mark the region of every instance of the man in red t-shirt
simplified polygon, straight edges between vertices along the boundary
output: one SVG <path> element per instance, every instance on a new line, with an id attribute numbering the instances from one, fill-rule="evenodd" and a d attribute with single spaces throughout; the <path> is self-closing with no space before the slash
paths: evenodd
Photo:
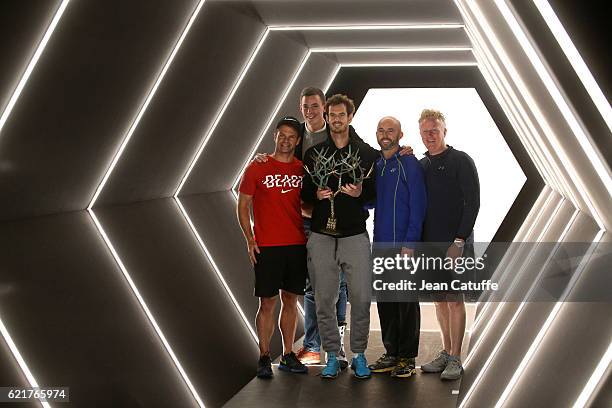
<path id="1" fill-rule="evenodd" d="M 295 149 L 300 140 L 299 135 L 300 122 L 292 117 L 284 117 L 278 122 L 274 136 L 276 149 L 266 162 L 252 162 L 246 169 L 240 184 L 237 212 L 239 221 L 247 243 L 248 253 L 255 270 L 255 296 L 259 296 L 259 307 L 256 318 L 257 333 L 259 339 L 260 357 L 256 375 L 261 378 L 270 378 L 272 374 L 269 345 L 275 326 L 274 313 L 277 295 L 280 291 L 281 305 L 279 325 L 283 340 L 283 355 L 278 369 L 290 372 L 303 373 L 307 372 L 307 367 L 300 362 L 292 351 L 297 321 L 297 297 L 304 294 L 306 275 L 306 243 L 301 214 L 301 201 L 300 194 L 304 172 L 302 162 L 294 157 Z M 253 213 L 254 223 L 254 235 L 251 227 L 251 208 Z"/>

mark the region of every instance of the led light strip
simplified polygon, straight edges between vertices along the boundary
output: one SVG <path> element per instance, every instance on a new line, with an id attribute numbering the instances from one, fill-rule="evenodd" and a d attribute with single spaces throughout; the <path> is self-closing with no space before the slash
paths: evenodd
<path id="1" fill-rule="evenodd" d="M 492 52 L 488 49 L 485 41 L 477 30 L 470 30 L 469 25 L 476 27 L 468 12 L 459 1 L 454 1 L 465 19 L 469 24 L 465 29 L 474 46 L 474 52 L 480 63 L 479 65 L 483 71 L 492 70 L 489 75 L 494 79 L 497 74 L 498 80 L 493 84 L 488 84 L 495 94 L 497 90 L 502 95 L 496 95 L 500 103 L 504 101 L 508 104 L 501 103 L 511 121 L 514 114 L 515 128 L 519 136 L 525 133 L 526 139 L 521 142 L 528 148 L 528 152 L 541 160 L 543 167 L 539 169 L 545 180 L 556 190 L 571 200 L 574 206 L 578 206 L 577 201 L 564 179 L 559 179 L 559 172 L 549 169 L 553 161 L 546 147 L 542 145 L 540 138 L 533 133 L 534 126 L 515 93 L 504 76 Z M 497 50 L 500 46 L 498 43 L 493 45 Z M 538 165 L 539 160 L 535 160 L 531 159 Z M 516 109 L 511 108 L 513 102 Z M 531 140 L 536 143 L 532 146 Z M 487 74 L 484 79 L 488 79 Z M 523 120 L 528 123 L 523 124 Z M 542 169 L 546 170 L 543 174 Z"/>
<path id="2" fill-rule="evenodd" d="M 133 134 L 167 72 L 203 5 L 206 0 L 200 0 L 166 62 L 132 124 L 119 149 L 115 155 L 109 167 L 97 189 L 87 209 L 101 235 L 128 283 L 132 291 L 167 352 L 174 363 L 182 378 L 199 406 L 203 408 L 204 404 L 177 358 L 161 329 L 150 311 L 110 240 L 96 216 L 92 208 L 103 189 L 111 174 Z"/>
<path id="3" fill-rule="evenodd" d="M 326 31 L 359 30 L 394 30 L 417 29 L 460 29 L 464 28 L 464 24 L 410 24 L 406 25 L 336 25 L 332 26 L 322 25 L 296 26 L 269 26 L 270 31 Z"/>
<path id="4" fill-rule="evenodd" d="M 258 336 L 246 316 L 221 273 L 210 252 L 204 243 L 195 226 L 188 215 L 188 214 L 178 197 L 174 197 L 183 215 L 202 249 L 203 249 L 215 272 L 230 298 L 236 309 L 239 313 L 243 321 L 255 342 L 257 344 L 259 344 Z"/>
<path id="5" fill-rule="evenodd" d="M 513 101 L 511 96 L 496 76 L 495 68 L 491 64 L 487 58 L 480 55 L 487 52 L 479 49 L 480 46 L 471 33 L 467 34 L 473 41 L 475 46 L 474 53 L 479 63 L 479 68 L 491 90 L 500 104 L 535 166 L 546 183 L 561 194 L 565 195 L 555 174 L 549 168 L 546 161 L 542 157 L 541 150 L 537 144 L 534 145 L 535 138 L 531 135 L 531 129 L 524 122 L 514 106 Z"/>
<path id="6" fill-rule="evenodd" d="M 109 167 L 97 189 L 87 209 L 91 209 L 93 206 L 120 158 L 125 148 L 129 142 L 142 117 L 147 109 L 159 86 L 163 80 L 168 70 L 180 48 L 190 29 L 198 15 L 205 1 L 206 0 L 200 0 L 172 51 L 149 93 L 145 101 L 141 107 L 137 115 L 123 140 L 121 145 L 118 151 L 115 155 Z"/>
<path id="7" fill-rule="evenodd" d="M 513 280 L 510 282 L 510 286 L 501 300 L 504 304 L 498 303 L 493 315 L 488 321 L 474 346 L 470 348 L 468 355 L 464 363 L 465 368 L 468 366 L 479 347 L 484 341 L 484 340 L 504 306 L 506 298 L 507 299 L 523 277 L 523 275 L 527 273 L 528 267 L 535 254 L 537 247 L 549 229 L 557 215 L 564 201 L 562 198 L 555 208 L 551 216 L 540 233 L 533 246 L 530 250 L 520 268 L 519 272 L 515 275 Z M 552 193 L 551 195 L 545 204 L 545 209 L 549 204 L 549 200 L 553 198 Z M 526 297 L 528 297 L 531 292 L 527 293 Z M 573 217 L 569 224 L 574 221 L 573 220 Z M 509 325 L 507 329 L 511 326 Z"/>
<path id="8" fill-rule="evenodd" d="M 513 84 L 517 87 L 520 94 L 524 99 L 530 111 L 539 118 L 538 124 L 543 130 L 544 134 L 551 134 L 555 135 L 529 90 L 525 84 L 505 50 L 477 4 L 473 2 L 465 2 L 469 6 L 474 14 L 476 19 L 482 27 L 487 37 L 492 43 L 496 52 L 500 55 L 505 69 L 509 72 Z M 532 133 L 534 140 L 540 143 L 547 162 L 552 165 L 559 174 L 563 175 L 560 163 L 564 164 L 570 178 L 574 180 L 580 180 L 580 177 L 563 149 L 555 149 L 555 156 L 546 145 L 542 145 L 543 141 L 537 133 Z M 579 187 L 576 183 L 571 183 L 591 210 L 596 221 L 597 221 L 596 213 L 585 194 L 584 190 Z M 573 191 L 569 186 L 569 181 L 562 177 L 562 180 L 569 194 L 569 198 L 576 208 L 581 208 L 573 195 Z M 516 102 L 527 122 L 533 124 L 524 110 L 520 102 Z M 551 149 L 553 144 L 549 139 L 545 139 L 551 144 Z M 533 128 L 538 129 L 534 124 Z M 502 80 L 507 83 L 505 79 Z"/>
<path id="9" fill-rule="evenodd" d="M 24 72 L 19 82 L 0 117 L 0 134 L 7 121 L 28 80 L 60 20 L 70 0 L 63 0 L 55 13 L 53 18 Z M 0 319 L 0 333 L 4 339 L 8 347 L 26 378 L 31 387 L 39 387 L 38 383 L 26 363 L 9 333 L 1 318 Z M 39 401 L 42 406 L 46 408 L 51 408 L 50 403 Z"/>
<path id="10" fill-rule="evenodd" d="M 176 356 L 162 331 L 152 314 L 131 277 L 98 219 L 92 210 L 88 208 L 88 211 L 107 246 L 129 285 L 134 295 L 140 304 L 148 319 L 162 343 L 168 354 L 171 358 L 185 383 L 199 406 L 203 408 L 204 404 L 198 394 Z"/>
<path id="11" fill-rule="evenodd" d="M 369 53 L 392 52 L 451 52 L 472 51 L 472 47 L 394 47 L 384 48 L 386 47 L 364 48 L 322 47 L 311 48 L 311 52 L 316 53 Z"/>
<path id="12" fill-rule="evenodd" d="M 592 74 L 561 23 L 548 2 L 545 0 L 533 0 L 536 7 L 566 56 L 568 60 L 590 96 L 610 130 L 612 130 L 612 108 L 602 91 L 596 82 Z"/>
<path id="13" fill-rule="evenodd" d="M 175 192 L 174 197 L 177 198 L 180 192 L 203 151 L 233 98 L 236 92 L 253 62 L 257 56 L 270 31 L 267 27 L 238 78 L 234 84 L 223 105 L 216 116 L 214 121 L 210 128 L 206 134 L 187 170 Z"/>
<path id="14" fill-rule="evenodd" d="M 311 50 L 308 50 L 281 97 L 278 102 L 272 114 L 269 118 L 261 133 L 246 160 L 235 178 L 232 189 L 236 189 L 241 177 L 264 137 L 268 129 L 272 124 L 281 107 L 307 62 L 311 54 Z"/>
<path id="15" fill-rule="evenodd" d="M 466 62 L 464 63 L 458 62 L 456 63 L 343 63 L 339 65 L 343 68 L 346 67 L 422 67 L 445 66 L 477 66 L 477 62 Z"/>
<path id="16" fill-rule="evenodd" d="M 565 120 L 568 124 L 590 162 L 607 190 L 609 195 L 612 195 L 612 179 L 609 174 L 609 171 L 603 163 L 601 152 L 593 146 L 591 141 L 573 113 L 565 99 L 554 82 L 550 74 L 537 54 L 534 48 L 521 28 L 515 17 L 505 2 L 501 0 L 494 0 L 496 5 L 536 71 Z M 604 224 L 599 224 L 602 229 Z"/>
<path id="17" fill-rule="evenodd" d="M 560 298 L 556 303 L 553 309 L 542 326 L 521 362 L 497 402 L 494 408 L 498 408 L 504 405 L 513 389 L 537 350 L 550 327 L 556 318 L 562 306 L 584 271 L 597 245 L 606 231 L 601 229 L 594 238 L 589 248 L 573 274 L 569 282 Z"/>
<path id="18" fill-rule="evenodd" d="M 594 206 L 586 189 L 584 181 L 566 152 L 559 141 L 558 135 L 553 131 L 540 108 L 529 89 L 508 56 L 476 2 L 468 2 L 467 4 L 471 7 L 483 28 L 487 33 L 488 38 L 497 44 L 496 51 L 504 57 L 504 66 L 510 71 L 514 83 L 519 89 L 523 98 L 529 106 L 530 111 L 539 118 L 538 124 L 544 129 L 544 134 L 553 136 L 553 140 L 546 139 L 556 147 L 555 152 L 559 160 L 567 170 L 571 178 L 572 184 L 578 191 L 583 201 L 589 209 L 591 214 L 601 230 L 605 228 L 598 210 Z M 561 171 L 554 159 L 552 163 L 559 171 Z M 574 205 L 578 208 L 581 207 Z"/>
<path id="19" fill-rule="evenodd" d="M 32 374 L 18 349 L 7 330 L 1 318 L 0 319 L 0 332 L 2 335 L 11 352 L 16 360 L 31 387 L 39 387 L 38 383 Z M 50 404 L 47 402 L 40 402 L 43 407 L 50 408 Z"/>
<path id="20" fill-rule="evenodd" d="M 612 362 L 612 341 L 608 346 L 607 350 L 596 367 L 572 408 L 584 408 L 590 403 L 596 388 L 600 384 L 607 369 L 609 369 Z"/>
<path id="21" fill-rule="evenodd" d="M 543 273 L 545 272 L 546 266 L 551 260 L 579 214 L 579 210 L 575 210 L 560 236 L 559 239 L 543 264 L 537 276 L 525 297 L 525 301 L 522 301 L 504 330 L 495 346 L 489 355 L 462 401 L 458 408 L 464 408 L 468 402 L 490 366 L 494 358 L 513 328 L 516 321 L 521 314 L 530 297 L 535 291 Z M 556 217 L 559 210 L 564 201 L 563 199 L 558 205 L 553 215 L 547 224 L 545 231 L 549 228 L 552 222 Z M 533 249 L 530 257 L 533 255 Z"/>
<path id="22" fill-rule="evenodd" d="M 489 319 L 483 331 L 480 335 L 476 343 L 471 347 L 464 365 L 467 366 L 470 360 L 473 355 L 495 320 L 499 312 L 501 305 L 497 303 L 493 316 Z M 540 206 L 536 216 L 530 226 L 526 236 L 530 236 L 535 227 L 539 223 L 542 216 L 549 205 L 554 195 L 551 190 L 547 196 L 543 204 Z M 476 330 L 482 320 L 483 317 L 492 303 L 491 299 L 489 299 L 475 320 L 471 330 Z M 513 254 L 514 256 L 504 268 L 509 270 L 517 261 L 516 254 Z M 537 241 L 543 237 L 543 231 L 536 240 Z M 527 256 L 527 257 L 531 258 L 531 250 Z M 545 226 L 543 230 L 544 232 L 547 227 Z"/>
<path id="23" fill-rule="evenodd" d="M 3 113 L 0 117 L 0 134 L 4 126 L 24 88 L 47 44 L 59 22 L 70 0 L 63 0 L 56 12 L 44 35 L 23 74 L 16 88 L 8 102 Z"/>
<path id="24" fill-rule="evenodd" d="M 544 209 L 547 202 L 553 191 L 550 187 L 545 186 L 540 193 L 536 201 L 512 242 L 520 247 L 510 253 L 506 251 L 492 278 L 494 281 L 498 274 L 501 278 L 506 277 L 506 271 L 513 266 L 517 259 L 518 251 L 524 247 L 525 238 L 530 236 Z M 480 296 L 485 302 L 483 308 L 476 316 L 471 329 L 476 331 L 486 314 L 491 303 L 492 292 L 484 292 L 490 294 L 487 298 Z M 523 229 L 529 229 L 524 234 Z M 499 275 L 498 270 L 500 271 Z"/>

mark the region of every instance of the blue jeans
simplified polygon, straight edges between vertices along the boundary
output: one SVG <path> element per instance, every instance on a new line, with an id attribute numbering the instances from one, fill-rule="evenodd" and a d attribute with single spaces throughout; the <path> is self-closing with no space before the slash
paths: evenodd
<path id="1" fill-rule="evenodd" d="M 321 341 L 317 321 L 315 297 L 313 289 L 309 279 L 306 280 L 306 288 L 304 298 L 304 325 L 305 333 L 303 343 L 303 347 L 309 351 L 316 352 L 320 352 L 321 346 Z M 344 272 L 340 271 L 340 281 L 338 299 L 336 306 L 337 320 L 339 324 L 346 321 L 346 309 L 348 296 L 347 293 L 347 287 Z M 310 234 L 310 220 L 304 218 L 304 227 L 307 238 Z"/>

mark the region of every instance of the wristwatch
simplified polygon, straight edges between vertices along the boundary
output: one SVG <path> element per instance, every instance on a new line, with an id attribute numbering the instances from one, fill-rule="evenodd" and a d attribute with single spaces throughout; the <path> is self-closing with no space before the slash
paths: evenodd
<path id="1" fill-rule="evenodd" d="M 457 238 L 454 241 L 454 245 L 456 245 L 460 249 L 464 247 L 465 243 L 465 241 L 461 239 Z"/>

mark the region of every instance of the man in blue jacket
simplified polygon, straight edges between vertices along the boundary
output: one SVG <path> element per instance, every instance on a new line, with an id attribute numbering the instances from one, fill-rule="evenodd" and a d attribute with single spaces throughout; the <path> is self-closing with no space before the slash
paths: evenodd
<path id="1" fill-rule="evenodd" d="M 394 117 L 386 116 L 379 121 L 377 129 L 377 139 L 381 149 L 381 156 L 376 165 L 376 195 L 374 225 L 374 246 L 391 249 L 385 253 L 390 255 L 399 253 L 409 257 L 414 256 L 415 243 L 421 240 L 422 228 L 426 212 L 427 198 L 423 170 L 418 160 L 412 155 L 400 156 L 399 151 L 399 141 L 403 135 L 400 122 Z M 386 352 L 370 368 L 373 373 L 391 372 L 391 376 L 403 378 L 412 376 L 415 372 L 415 359 L 418 353 L 420 325 L 420 310 L 418 301 L 406 301 L 402 299 L 392 302 L 387 302 L 379 300 L 377 304 L 383 341 Z M 389 300 L 386 293 L 385 300 Z"/>

